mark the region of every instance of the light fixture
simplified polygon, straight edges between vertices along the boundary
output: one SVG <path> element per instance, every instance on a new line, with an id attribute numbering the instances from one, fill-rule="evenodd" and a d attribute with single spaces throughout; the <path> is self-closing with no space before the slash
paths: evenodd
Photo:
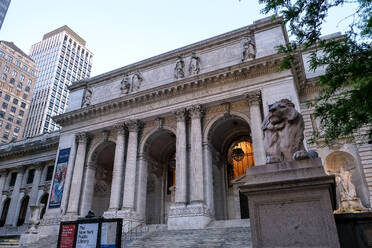
<path id="1" fill-rule="evenodd" d="M 232 151 L 232 157 L 234 160 L 239 162 L 239 161 L 243 160 L 244 156 L 245 155 L 243 150 L 239 147 L 235 146 Z"/>

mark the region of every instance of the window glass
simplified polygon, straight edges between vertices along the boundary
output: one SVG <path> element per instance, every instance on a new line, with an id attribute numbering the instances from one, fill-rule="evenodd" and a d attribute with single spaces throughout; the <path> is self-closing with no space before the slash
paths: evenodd
<path id="1" fill-rule="evenodd" d="M 33 182 L 35 171 L 35 169 L 30 169 L 28 173 L 27 182 L 27 184 L 31 184 Z"/>
<path id="2" fill-rule="evenodd" d="M 25 108 L 26 107 L 26 103 L 24 102 L 22 102 L 21 105 L 22 108 Z"/>
<path id="3" fill-rule="evenodd" d="M 32 80 L 28 79 L 27 82 L 28 85 L 31 85 L 32 84 Z"/>
<path id="4" fill-rule="evenodd" d="M 5 116 L 5 112 L 4 111 L 0 111 L 0 118 L 4 118 Z"/>
<path id="5" fill-rule="evenodd" d="M 1 79 L 5 81 L 7 79 L 7 75 L 6 74 L 2 74 Z"/>
<path id="6" fill-rule="evenodd" d="M 18 99 L 16 98 L 13 99 L 13 104 L 17 105 L 18 103 Z"/>
<path id="7" fill-rule="evenodd" d="M 8 104 L 4 102 L 3 101 L 2 106 L 3 109 L 7 109 L 8 105 Z"/>
<path id="8" fill-rule="evenodd" d="M 30 87 L 28 86 L 26 86 L 25 89 L 26 92 L 29 92 L 30 91 Z"/>
<path id="9" fill-rule="evenodd" d="M 22 82 L 25 78 L 25 76 L 23 75 L 22 76 L 21 74 L 20 79 Z"/>
<path id="10" fill-rule="evenodd" d="M 21 125 L 22 123 L 22 119 L 17 119 L 16 122 L 16 124 Z"/>
<path id="11" fill-rule="evenodd" d="M 11 62 L 13 61 L 13 57 L 12 56 L 8 56 L 8 61 Z"/>
<path id="12" fill-rule="evenodd" d="M 15 81 L 14 77 L 13 79 L 12 77 L 9 81 L 10 84 L 14 85 Z"/>
<path id="13" fill-rule="evenodd" d="M 10 96 L 9 94 L 6 94 L 4 98 L 5 98 L 5 100 L 9 101 L 11 97 Z"/>
<path id="14" fill-rule="evenodd" d="M 17 85 L 18 88 L 22 88 L 23 86 L 22 82 L 19 82 Z"/>
<path id="15" fill-rule="evenodd" d="M 23 65 L 22 69 L 25 71 L 29 70 L 27 69 L 29 68 L 25 65 Z"/>
<path id="16" fill-rule="evenodd" d="M 11 112 L 15 113 L 16 111 L 16 107 L 14 106 L 12 106 L 10 110 Z"/>
<path id="17" fill-rule="evenodd" d="M 14 133 L 19 133 L 19 130 L 21 130 L 17 127 L 14 128 Z"/>
<path id="18" fill-rule="evenodd" d="M 50 166 L 47 168 L 47 172 L 45 181 L 49 181 L 52 180 L 53 174 L 54 166 Z"/>
<path id="19" fill-rule="evenodd" d="M 10 123 L 7 123 L 5 127 L 5 129 L 10 130 L 12 126 Z"/>
<path id="20" fill-rule="evenodd" d="M 2 137 L 7 140 L 9 136 L 9 132 L 5 132 Z"/>
<path id="21" fill-rule="evenodd" d="M 9 71 L 9 67 L 7 66 L 4 67 L 4 72 L 8 72 Z"/>
<path id="22" fill-rule="evenodd" d="M 15 76 L 13 77 L 17 76 L 18 72 L 17 71 L 13 71 L 12 76 Z"/>
<path id="23" fill-rule="evenodd" d="M 13 122 L 14 116 L 13 115 L 9 115 L 8 117 L 8 121 L 11 122 Z"/>
<path id="24" fill-rule="evenodd" d="M 19 62 L 18 60 L 14 63 L 18 66 L 20 66 L 21 62 L 20 64 L 20 60 Z"/>
<path id="25" fill-rule="evenodd" d="M 23 110 L 19 110 L 19 116 L 24 116 L 24 111 Z"/>
<path id="26" fill-rule="evenodd" d="M 18 172 L 13 172 L 11 175 L 11 179 L 9 185 L 10 186 L 14 186 L 16 181 L 17 173 Z"/>

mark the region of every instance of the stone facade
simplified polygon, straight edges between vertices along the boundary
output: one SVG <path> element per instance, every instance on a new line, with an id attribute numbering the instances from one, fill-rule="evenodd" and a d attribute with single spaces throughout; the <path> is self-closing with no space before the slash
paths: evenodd
<path id="1" fill-rule="evenodd" d="M 271 104 L 285 97 L 294 103 L 296 110 L 303 114 L 305 123 L 305 139 L 310 140 L 313 130 L 318 130 L 318 125 L 306 103 L 319 92 L 312 83 L 315 78 L 307 78 L 306 63 L 299 57 L 297 66 L 292 70 L 279 70 L 283 55 L 277 53 L 275 47 L 288 41 L 281 19 L 265 18 L 245 27 L 88 79 L 73 83 L 70 87 L 70 100 L 66 113 L 53 117 L 61 127 L 58 150 L 71 149 L 64 181 L 63 195 L 58 207 L 48 208 L 40 227 L 42 235 L 57 231 L 59 220 L 73 220 L 86 215 L 90 210 L 107 218 L 122 217 L 125 225 L 128 221 L 149 224 L 167 224 L 169 229 L 203 228 L 212 220 L 225 220 L 246 218 L 242 197 L 233 185 L 232 169 L 228 156 L 241 140 L 253 146 L 251 167 L 265 165 L 265 155 L 261 123 Z M 335 171 L 339 153 L 329 157 L 333 152 L 348 153 L 350 159 L 342 165 L 352 170 L 357 192 L 365 206 L 369 206 L 372 189 L 372 176 L 368 173 L 369 159 L 372 154 L 369 145 L 349 138 L 332 150 L 321 145 L 307 143 L 305 148 L 317 150 L 324 164 Z"/>

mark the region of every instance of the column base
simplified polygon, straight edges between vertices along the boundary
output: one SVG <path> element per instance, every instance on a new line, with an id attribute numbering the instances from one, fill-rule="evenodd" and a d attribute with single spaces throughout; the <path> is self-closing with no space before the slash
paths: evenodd
<path id="1" fill-rule="evenodd" d="M 213 218 L 209 209 L 204 203 L 193 203 L 189 205 L 180 205 L 178 204 L 170 206 L 168 217 L 168 230 L 194 229 L 199 229 L 204 228 L 210 223 Z"/>
<path id="2" fill-rule="evenodd" d="M 132 209 L 123 209 L 119 210 L 108 210 L 104 212 L 103 217 L 108 219 L 119 218 L 123 219 L 123 225 L 122 232 L 127 232 L 132 229 L 141 224 L 144 222 L 143 218 L 136 212 Z"/>

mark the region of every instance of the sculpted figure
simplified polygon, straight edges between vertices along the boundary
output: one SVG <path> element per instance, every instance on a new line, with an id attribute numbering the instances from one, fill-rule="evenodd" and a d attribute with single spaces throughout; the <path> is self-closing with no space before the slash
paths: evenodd
<path id="1" fill-rule="evenodd" d="M 85 90 L 82 102 L 82 107 L 85 107 L 90 105 L 91 104 L 91 100 L 93 91 L 90 87 L 87 87 Z"/>
<path id="2" fill-rule="evenodd" d="M 130 79 L 128 74 L 126 74 L 121 82 L 121 90 L 122 94 L 127 94 L 129 93 L 131 84 L 130 83 Z"/>
<path id="3" fill-rule="evenodd" d="M 283 99 L 270 106 L 269 113 L 265 118 L 262 125 L 262 128 L 264 136 L 264 146 L 266 153 L 266 163 L 275 163 L 283 161 L 298 160 L 309 158 L 308 154 L 305 150 L 303 142 L 304 138 L 303 132 L 304 130 L 304 122 L 302 116 L 295 108 L 293 103 L 287 99 Z"/>
<path id="4" fill-rule="evenodd" d="M 256 54 L 256 48 L 253 40 L 251 36 L 248 36 L 244 38 L 242 42 L 243 50 L 242 57 L 242 61 L 250 60 L 255 58 Z"/>
<path id="5" fill-rule="evenodd" d="M 365 209 L 362 204 L 360 200 L 357 196 L 356 190 L 354 185 L 351 180 L 352 175 L 350 171 L 345 171 L 341 166 L 340 171 L 340 173 L 336 175 L 336 179 L 337 189 L 339 191 L 340 195 L 339 210 L 338 208 L 337 212 L 351 212 L 357 210 L 361 210 Z"/>
<path id="6" fill-rule="evenodd" d="M 132 77 L 132 91 L 138 91 L 140 89 L 142 81 L 143 81 L 143 78 L 140 72 L 138 70 Z"/>
<path id="7" fill-rule="evenodd" d="M 195 54 L 197 53 L 193 52 L 191 57 L 189 67 L 189 71 L 190 75 L 197 75 L 199 73 L 200 69 L 200 58 Z"/>
<path id="8" fill-rule="evenodd" d="M 177 79 L 184 78 L 185 74 L 184 75 L 184 70 L 185 64 L 183 59 L 182 56 L 179 56 L 175 66 L 174 73 L 175 78 Z"/>

